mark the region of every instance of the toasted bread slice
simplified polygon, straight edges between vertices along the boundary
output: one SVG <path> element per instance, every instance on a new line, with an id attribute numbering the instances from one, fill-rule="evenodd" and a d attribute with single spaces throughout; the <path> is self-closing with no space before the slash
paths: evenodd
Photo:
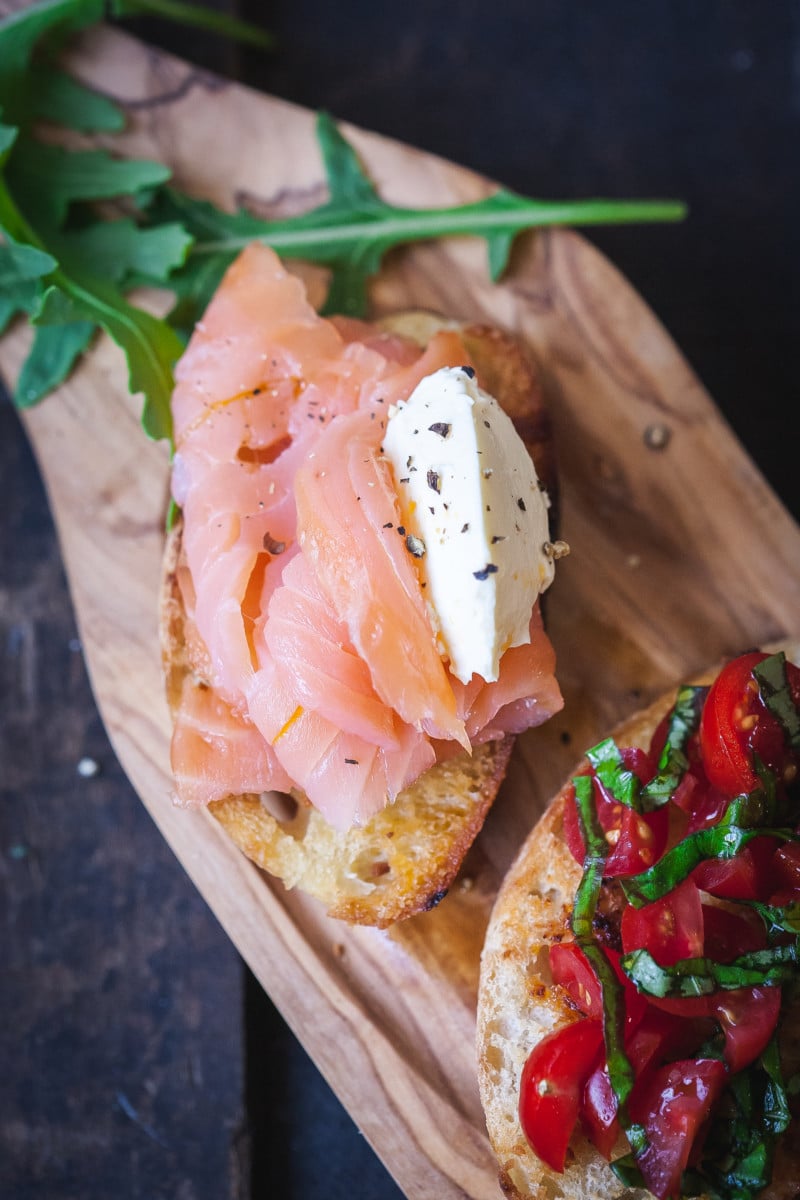
<path id="1" fill-rule="evenodd" d="M 549 970 L 549 945 L 569 928 L 569 916 L 582 872 L 567 847 L 562 833 L 566 783 L 530 834 L 508 872 L 495 902 L 482 953 L 478 1006 L 477 1052 L 480 1090 L 490 1141 L 497 1157 L 501 1190 L 516 1200 L 631 1200 L 644 1200 L 650 1192 L 624 1187 L 586 1137 L 574 1137 L 563 1174 L 557 1174 L 536 1157 L 523 1135 L 518 1118 L 520 1078 L 529 1051 L 546 1034 L 575 1018 L 562 989 L 553 983 Z M 646 747 L 656 726 L 674 704 L 674 690 L 621 724 L 613 733 L 618 745 Z M 800 1150 L 793 1150 L 787 1137 L 777 1154 L 774 1185 L 762 1193 L 766 1197 L 796 1196 Z M 795 1021 L 785 1020 L 782 1047 L 784 1056 L 795 1070 L 800 1040 Z M 800 641 L 771 648 L 784 650 L 791 661 L 800 662 Z M 709 684 L 717 673 L 716 668 L 694 682 Z M 621 1140 L 617 1153 L 625 1154 L 628 1144 Z"/>
<path id="2" fill-rule="evenodd" d="M 212 803 L 209 808 L 236 844 L 261 868 L 319 899 L 334 918 L 382 927 L 435 906 L 447 892 L 496 795 L 505 773 L 514 739 L 509 736 L 437 764 L 362 827 L 336 832 L 300 793 L 232 796 Z M 460 329 L 480 382 L 508 411 L 533 458 L 539 476 L 554 504 L 557 490 L 551 428 L 536 367 L 514 337 L 488 326 L 473 325 Z M 174 714 L 186 679 L 199 689 L 208 685 L 190 661 L 185 635 L 185 615 L 177 574 L 182 556 L 180 521 L 169 535 L 165 552 L 161 601 L 161 641 L 168 700 Z M 414 313 L 387 320 L 383 325 L 425 344 L 435 330 L 451 324 L 430 313 Z"/>

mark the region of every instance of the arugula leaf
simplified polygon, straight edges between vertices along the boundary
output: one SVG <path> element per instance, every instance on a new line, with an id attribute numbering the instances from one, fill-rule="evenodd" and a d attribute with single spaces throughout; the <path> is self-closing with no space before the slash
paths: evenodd
<path id="1" fill-rule="evenodd" d="M 330 188 L 330 200 L 308 213 L 266 223 L 241 212 L 228 216 L 216 213 L 211 221 L 207 205 L 198 209 L 185 195 L 178 200 L 196 237 L 191 256 L 226 255 L 229 261 L 256 236 L 284 257 L 307 259 L 332 267 L 333 279 L 324 310 L 362 316 L 367 308 L 367 282 L 379 269 L 384 255 L 396 245 L 448 236 L 469 235 L 482 237 L 488 244 L 491 277 L 495 282 L 505 269 L 513 240 L 520 232 L 545 226 L 680 220 L 686 213 L 685 205 L 670 201 L 547 201 L 528 199 L 502 187 L 485 199 L 468 204 L 431 209 L 400 208 L 382 200 L 364 172 L 354 148 L 348 144 L 328 112 L 318 113 L 316 131 Z"/>
<path id="2" fill-rule="evenodd" d="M 229 263 L 249 241 L 259 237 L 283 256 L 304 258 L 331 267 L 331 281 L 325 309 L 360 315 L 366 311 L 368 282 L 392 247 L 423 239 L 469 234 L 486 240 L 490 275 L 495 281 L 505 268 L 516 234 L 546 225 L 680 220 L 686 208 L 677 202 L 604 201 L 560 202 L 528 199 L 502 188 L 481 202 L 438 209 L 406 209 L 385 203 L 329 114 L 318 115 L 317 135 L 329 188 L 329 200 L 312 211 L 282 220 L 264 221 L 246 212 L 226 213 L 166 186 L 170 172 L 159 163 L 117 159 L 105 150 L 70 150 L 37 140 L 34 125 L 40 117 L 83 132 L 118 130 L 124 117 L 118 107 L 62 73 L 53 60 L 68 35 L 110 16 L 159 16 L 264 45 L 268 36 L 245 23 L 175 0 L 45 0 L 0 22 L 0 187 L 0 285 L 0 330 L 18 312 L 29 314 L 37 331 L 18 385 L 17 403 L 30 404 L 64 378 L 99 326 L 118 342 L 127 356 L 131 390 L 144 392 L 143 425 L 153 437 L 171 437 L 169 402 L 173 368 L 185 338 L 209 300 Z M 126 294 L 141 281 L 166 285 L 176 296 L 169 318 L 159 319 L 131 304 Z M 97 201 L 124 200 L 136 217 L 109 220 L 97 208 Z"/>
<path id="3" fill-rule="evenodd" d="M 22 368 L 15 387 L 14 400 L 20 409 L 31 407 L 66 379 L 78 358 L 88 346 L 95 329 L 93 322 L 73 322 L 60 327 L 44 327 L 36 329 L 33 346 Z"/>
<path id="4" fill-rule="evenodd" d="M 24 313 L 31 315 L 40 302 L 42 288 L 40 280 L 36 279 L 18 281 L 12 292 L 8 290 L 0 294 L 0 335 L 4 332 L 12 319 L 19 313 Z"/>
<path id="5" fill-rule="evenodd" d="M 117 283 L 131 280 L 166 283 L 171 273 L 183 264 L 193 239 L 179 223 L 168 223 L 152 228 L 142 228 L 132 220 L 126 218 L 92 225 L 63 235 L 58 241 L 61 262 L 67 266 L 90 262 L 93 275 Z"/>
<path id="6" fill-rule="evenodd" d="M 182 340 L 165 322 L 126 301 L 111 285 L 100 279 L 89 277 L 67 276 L 59 271 L 54 274 L 55 286 L 45 294 L 41 310 L 34 319 L 37 324 L 70 324 L 81 318 L 103 328 L 124 351 L 128 362 L 130 391 L 134 394 L 140 392 L 146 396 L 141 423 L 149 436 L 156 439 L 171 438 L 172 428 L 170 402 L 174 383 L 172 369 L 183 348 Z"/>
<path id="7" fill-rule="evenodd" d="M 21 10 L 5 18 L 0 27 L 0 105 L 7 115 L 25 114 L 29 90 L 26 85 L 26 74 L 35 48 L 46 36 L 58 32 L 62 34 L 75 32 L 103 20 L 105 6 L 104 0 L 44 0 L 44 2 Z"/>
<path id="8" fill-rule="evenodd" d="M 11 289 L 21 283 L 25 283 L 40 278 L 55 269 L 57 262 L 51 255 L 31 245 L 18 242 L 7 232 L 5 244 L 0 244 L 0 288 Z"/>
<path id="9" fill-rule="evenodd" d="M 135 201 L 138 195 L 166 181 L 171 173 L 163 164 L 144 160 L 116 160 L 106 150 L 71 151 L 58 146 L 41 144 L 27 139 L 20 139 L 20 144 L 14 149 L 7 171 L 8 184 L 13 194 L 25 197 L 27 213 L 33 226 L 48 229 L 61 228 L 71 205 L 77 201 L 94 201 L 129 196 Z"/>
<path id="10" fill-rule="evenodd" d="M 125 115 L 121 108 L 108 98 L 81 84 L 52 63 L 32 64 L 29 73 L 29 100 L 30 112 L 35 117 L 63 125 L 80 132 L 121 132 L 125 125 Z"/>

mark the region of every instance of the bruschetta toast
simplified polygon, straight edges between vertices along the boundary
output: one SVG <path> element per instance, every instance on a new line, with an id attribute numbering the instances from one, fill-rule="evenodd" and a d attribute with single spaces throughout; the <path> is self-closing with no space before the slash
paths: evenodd
<path id="1" fill-rule="evenodd" d="M 478 1059 L 481 1096 L 502 1190 L 518 1200 L 607 1200 L 650 1196 L 787 1197 L 797 1195 L 800 1157 L 788 1128 L 794 1104 L 792 1078 L 798 1070 L 797 934 L 800 725 L 800 642 L 773 651 L 748 652 L 630 718 L 583 759 L 527 839 L 497 895 L 482 955 L 478 1013 Z"/>

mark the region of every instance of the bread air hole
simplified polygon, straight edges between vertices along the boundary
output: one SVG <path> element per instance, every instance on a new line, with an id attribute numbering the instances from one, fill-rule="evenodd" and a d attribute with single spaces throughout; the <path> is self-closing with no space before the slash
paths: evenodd
<path id="1" fill-rule="evenodd" d="M 382 880 L 391 873 L 390 863 L 381 855 L 366 853 L 359 856 L 351 865 L 349 874 L 368 884 L 373 885 Z"/>
<path id="2" fill-rule="evenodd" d="M 283 827 L 289 826 L 297 820 L 300 810 L 300 806 L 297 800 L 290 794 L 278 791 L 261 792 L 260 799 L 262 805 L 271 816 Z"/>

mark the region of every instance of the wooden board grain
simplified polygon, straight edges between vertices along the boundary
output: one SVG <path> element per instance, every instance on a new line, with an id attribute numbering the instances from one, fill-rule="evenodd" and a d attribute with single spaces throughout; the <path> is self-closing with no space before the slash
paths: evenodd
<path id="1" fill-rule="evenodd" d="M 483 245 L 464 239 L 393 255 L 371 293 L 376 314 L 418 305 L 506 326 L 526 338 L 542 364 L 555 425 L 562 480 L 562 535 L 572 547 L 548 599 L 548 619 L 566 702 L 563 715 L 521 739 L 506 785 L 453 891 L 437 910 L 386 933 L 344 927 L 326 918 L 316 904 L 269 881 L 233 848 L 208 814 L 177 811 L 171 804 L 168 764 L 169 723 L 160 679 L 156 602 L 168 485 L 167 449 L 144 440 L 119 351 L 101 339 L 69 383 L 24 418 L 52 504 L 96 698 L 118 756 L 154 819 L 250 966 L 408 1196 L 488 1198 L 500 1195 L 478 1101 L 473 1054 L 475 993 L 482 936 L 499 879 L 548 797 L 570 769 L 577 751 L 669 684 L 729 652 L 796 632 L 800 607 L 800 532 L 738 444 L 670 339 L 625 281 L 585 240 L 564 230 L 521 239 L 502 285 L 488 283 Z M 265 215 L 298 211 L 324 198 L 324 177 L 309 113 L 210 76 L 116 33 L 101 31 L 85 39 L 72 59 L 75 71 L 125 104 L 131 121 L 124 149 L 168 162 L 182 188 L 224 204 L 248 203 Z M 394 202 L 430 205 L 477 198 L 492 185 L 460 168 L 362 131 L 347 129 L 382 193 Z M 27 345 L 27 331 L 17 328 L 0 343 L 0 370 L 13 383 Z M 780 591 L 774 589 L 775 562 L 782 564 Z"/>

